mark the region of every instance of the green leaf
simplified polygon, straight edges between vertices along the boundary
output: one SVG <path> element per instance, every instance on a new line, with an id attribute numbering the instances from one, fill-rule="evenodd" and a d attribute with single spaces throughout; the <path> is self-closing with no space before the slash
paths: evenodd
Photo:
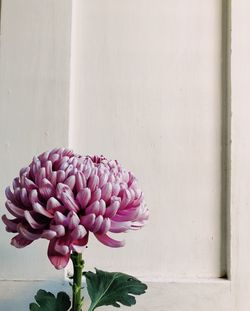
<path id="1" fill-rule="evenodd" d="M 59 292 L 56 297 L 51 293 L 44 290 L 39 290 L 35 296 L 35 299 L 37 303 L 31 303 L 29 307 L 31 311 L 66 311 L 70 308 L 71 304 L 69 296 L 64 292 Z"/>
<path id="2" fill-rule="evenodd" d="M 86 276 L 87 288 L 89 295 L 91 299 L 91 304 L 88 311 L 92 311 L 101 306 L 106 305 L 111 305 L 115 307 L 120 307 L 120 303 L 121 304 L 128 306 L 134 305 L 137 301 L 133 295 L 140 295 L 144 293 L 148 286 L 137 279 L 129 275 L 117 272 L 107 272 L 96 269 L 96 273 L 90 272 L 85 272 L 84 275 Z"/>

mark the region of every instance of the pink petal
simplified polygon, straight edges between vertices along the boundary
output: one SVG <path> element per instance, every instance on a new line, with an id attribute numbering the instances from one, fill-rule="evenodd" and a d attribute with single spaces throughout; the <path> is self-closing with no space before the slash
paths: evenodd
<path id="1" fill-rule="evenodd" d="M 64 171 L 60 170 L 58 170 L 57 173 L 57 183 L 62 183 L 65 179 L 66 176 Z"/>
<path id="2" fill-rule="evenodd" d="M 70 212 L 68 215 L 68 226 L 70 230 L 72 230 L 77 227 L 80 222 L 80 220 L 76 213 L 74 212 Z"/>
<path id="3" fill-rule="evenodd" d="M 6 215 L 3 215 L 2 218 L 3 223 L 6 225 L 6 230 L 9 232 L 16 233 L 17 231 L 17 225 L 19 221 L 18 219 L 11 220 L 6 217 Z"/>
<path id="4" fill-rule="evenodd" d="M 54 215 L 54 219 L 57 225 L 58 224 L 67 225 L 68 221 L 67 217 L 65 215 L 58 211 L 56 211 Z"/>
<path id="5" fill-rule="evenodd" d="M 77 192 L 78 192 L 85 188 L 86 186 L 86 179 L 83 173 L 81 172 L 77 172 L 76 177 L 76 188 Z"/>
<path id="6" fill-rule="evenodd" d="M 102 243 L 107 246 L 115 248 L 122 247 L 125 245 L 125 241 L 124 240 L 122 241 L 115 240 L 109 237 L 108 235 L 104 234 L 99 234 L 95 233 L 96 238 Z"/>
<path id="7" fill-rule="evenodd" d="M 55 232 L 56 232 L 57 237 L 61 237 L 65 235 L 65 228 L 64 226 L 59 224 L 60 225 L 50 225 L 50 229 Z"/>
<path id="8" fill-rule="evenodd" d="M 51 230 L 44 230 L 42 234 L 41 233 L 41 238 L 45 238 L 46 239 L 51 240 L 57 236 L 57 233 L 55 231 Z"/>
<path id="9" fill-rule="evenodd" d="M 83 189 L 79 192 L 78 193 L 76 197 L 77 200 L 80 204 L 83 209 L 86 207 L 90 200 L 91 196 L 91 192 L 89 188 L 85 188 Z"/>
<path id="10" fill-rule="evenodd" d="M 55 189 L 54 187 L 48 179 L 44 178 L 41 182 L 40 184 L 39 191 L 42 196 L 46 199 L 48 199 L 50 197 L 55 195 Z"/>
<path id="11" fill-rule="evenodd" d="M 99 201 L 101 198 L 101 190 L 102 189 L 98 188 L 91 194 L 91 200 L 90 198 L 89 204 L 94 203 L 92 202 Z"/>
<path id="12" fill-rule="evenodd" d="M 90 190 L 93 191 L 95 190 L 99 183 L 99 177 L 96 175 L 91 175 L 88 180 L 88 188 L 92 189 Z"/>
<path id="13" fill-rule="evenodd" d="M 84 226 L 83 225 L 79 225 L 71 232 L 71 236 L 73 240 L 75 240 L 82 239 L 87 233 L 87 232 Z"/>
<path id="14" fill-rule="evenodd" d="M 18 231 L 25 239 L 30 240 L 32 241 L 37 239 L 41 237 L 41 234 L 39 234 L 33 233 L 26 229 L 23 224 L 18 224 L 17 229 Z"/>
<path id="15" fill-rule="evenodd" d="M 34 211 L 48 218 L 53 218 L 53 215 L 46 210 L 40 203 L 37 202 L 32 204 L 33 208 Z"/>
<path id="16" fill-rule="evenodd" d="M 61 206 L 61 204 L 56 198 L 52 197 L 51 196 L 47 202 L 46 209 L 49 210 L 55 210 Z"/>
<path id="17" fill-rule="evenodd" d="M 99 201 L 96 201 L 94 202 L 86 208 L 86 214 L 90 214 L 94 213 L 95 214 L 99 214 L 99 203 L 100 205 Z"/>
<path id="18" fill-rule="evenodd" d="M 24 238 L 21 234 L 19 234 L 17 235 L 11 239 L 11 245 L 12 245 L 17 248 L 22 248 L 32 243 L 33 242 L 32 240 L 28 240 Z"/>
<path id="19" fill-rule="evenodd" d="M 55 250 L 55 245 L 57 241 L 57 238 L 51 240 L 49 244 L 48 251 L 48 256 L 51 262 L 54 266 L 57 269 L 61 269 L 65 268 L 68 263 L 68 262 L 70 258 L 70 252 L 64 255 L 61 254 Z"/>
<path id="20" fill-rule="evenodd" d="M 74 187 L 76 182 L 76 177 L 73 175 L 69 176 L 64 182 L 64 184 L 68 185 L 71 190 L 73 190 Z"/>
<path id="21" fill-rule="evenodd" d="M 99 202 L 99 213 L 100 215 L 104 215 L 106 210 L 106 204 L 104 200 L 102 198 Z"/>
<path id="22" fill-rule="evenodd" d="M 107 207 L 105 212 L 105 216 L 111 218 L 116 215 L 117 212 L 120 206 L 120 202 L 117 200 L 118 201 L 113 201 L 115 202 L 111 203 L 111 205 Z"/>
<path id="23" fill-rule="evenodd" d="M 32 216 L 30 211 L 26 210 L 24 212 L 24 216 L 27 221 L 32 228 L 35 229 L 40 229 L 45 227 L 46 226 L 45 224 L 41 224 L 36 221 L 35 220 Z"/>
<path id="24" fill-rule="evenodd" d="M 103 216 L 101 215 L 99 215 L 96 219 L 94 224 L 91 229 L 91 230 L 93 233 L 98 232 L 98 231 L 100 228 L 102 224 L 103 220 Z"/>
<path id="25" fill-rule="evenodd" d="M 74 199 L 74 195 L 72 191 L 69 186 L 61 183 L 60 182 L 57 186 L 57 196 L 63 203 L 66 208 L 75 212 L 79 210 L 79 208 Z"/>
<path id="26" fill-rule="evenodd" d="M 85 249 L 88 242 L 88 231 L 87 233 L 82 239 L 78 239 L 74 241 L 73 241 L 72 245 L 72 249 L 77 252 L 79 252 L 77 253 L 83 252 L 84 248 Z"/>
<path id="27" fill-rule="evenodd" d="M 12 201 L 7 200 L 5 203 L 5 205 L 7 209 L 13 216 L 18 217 L 24 217 L 24 210 L 18 207 L 11 202 Z"/>
<path id="28" fill-rule="evenodd" d="M 45 165 L 46 177 L 49 178 L 50 178 L 50 177 L 52 173 L 52 162 L 48 160 L 49 161 L 46 161 Z"/>
<path id="29" fill-rule="evenodd" d="M 108 201 L 110 199 L 112 192 L 112 184 L 109 182 L 105 184 L 101 190 L 102 193 L 101 196 L 104 201 Z"/>
<path id="30" fill-rule="evenodd" d="M 35 189 L 34 189 L 30 191 L 29 196 L 29 200 L 32 205 L 33 205 L 33 203 L 39 202 L 38 195 L 38 191 Z"/>
<path id="31" fill-rule="evenodd" d="M 5 194 L 8 200 L 9 200 L 14 203 L 16 203 L 15 200 L 14 194 L 12 192 L 9 186 L 5 189 Z"/>
<path id="32" fill-rule="evenodd" d="M 101 226 L 99 230 L 98 229 L 98 234 L 105 234 L 109 231 L 111 223 L 111 220 L 109 218 L 105 218 L 103 221 Z"/>
<path id="33" fill-rule="evenodd" d="M 86 227 L 88 228 L 92 227 L 95 221 L 96 217 L 96 215 L 92 213 L 93 214 L 89 214 L 81 217 L 80 222 L 82 224 Z"/>
<path id="34" fill-rule="evenodd" d="M 30 207 L 30 202 L 28 197 L 27 190 L 25 188 L 21 188 L 20 194 L 20 198 L 23 205 L 27 207 Z"/>

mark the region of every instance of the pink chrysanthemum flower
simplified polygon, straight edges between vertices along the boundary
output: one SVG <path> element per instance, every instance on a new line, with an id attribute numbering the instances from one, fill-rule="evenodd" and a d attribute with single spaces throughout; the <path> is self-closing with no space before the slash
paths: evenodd
<path id="1" fill-rule="evenodd" d="M 124 245 L 124 241 L 117 241 L 108 236 L 108 232 L 116 233 L 125 232 L 130 229 L 137 229 L 143 226 L 148 217 L 148 210 L 145 205 L 142 192 L 137 186 L 136 180 L 132 173 L 125 170 L 115 161 L 109 160 L 102 156 L 89 156 L 83 157 L 75 154 L 69 149 L 61 148 L 46 152 L 34 158 L 31 164 L 20 171 L 20 176 L 13 179 L 13 191 L 9 186 L 6 190 L 6 208 L 15 218 L 10 220 L 4 214 L 2 218 L 8 232 L 18 233 L 11 241 L 12 245 L 18 248 L 25 247 L 37 239 L 42 238 L 50 240 L 48 248 L 48 256 L 52 264 L 58 269 L 64 268 L 68 262 L 72 251 L 81 252 L 88 242 L 89 232 L 92 232 L 99 241 L 110 247 L 120 247 Z"/>

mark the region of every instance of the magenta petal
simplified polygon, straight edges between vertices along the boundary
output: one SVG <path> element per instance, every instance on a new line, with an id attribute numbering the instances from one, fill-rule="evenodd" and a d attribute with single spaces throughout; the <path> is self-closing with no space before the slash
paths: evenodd
<path id="1" fill-rule="evenodd" d="M 30 240 L 29 240 L 25 238 L 20 234 L 17 235 L 11 239 L 11 245 L 12 245 L 17 248 L 23 248 L 32 243 L 34 241 Z"/>
<path id="2" fill-rule="evenodd" d="M 65 225 L 68 223 L 68 220 L 66 216 L 60 212 L 58 211 L 56 211 L 54 215 L 54 219 L 56 223 L 56 224 L 60 224 Z"/>
<path id="3" fill-rule="evenodd" d="M 106 234 L 110 229 L 111 224 L 111 220 L 109 218 L 105 218 L 103 221 L 101 226 L 99 230 L 98 229 L 98 234 Z"/>
<path id="4" fill-rule="evenodd" d="M 18 207 L 11 202 L 12 201 L 7 200 L 5 204 L 5 205 L 7 209 L 13 216 L 18 217 L 24 217 L 24 210 Z"/>
<path id="5" fill-rule="evenodd" d="M 96 215 L 94 214 L 87 214 L 89 215 L 82 216 L 80 220 L 80 223 L 86 227 L 88 228 L 92 227 L 95 221 L 96 217 Z"/>
<path id="6" fill-rule="evenodd" d="M 6 226 L 6 230 L 9 232 L 16 233 L 17 231 L 17 225 L 19 221 L 20 223 L 20 219 L 11 220 L 6 217 L 6 215 L 3 215 L 2 218 L 2 220 Z"/>
<path id="7" fill-rule="evenodd" d="M 91 192 L 89 188 L 85 188 L 78 192 L 78 193 L 76 197 L 77 200 L 83 209 L 86 207 L 90 200 L 91 196 Z"/>
<path id="8" fill-rule="evenodd" d="M 70 212 L 68 215 L 68 226 L 70 230 L 72 230 L 77 227 L 80 222 L 80 220 L 76 213 L 74 212 Z"/>
<path id="9" fill-rule="evenodd" d="M 41 238 L 45 238 L 46 239 L 51 240 L 57 236 L 57 233 L 55 231 L 51 230 L 44 230 L 42 234 L 41 233 Z"/>
<path id="10" fill-rule="evenodd" d="M 120 202 L 118 201 L 113 201 L 115 202 L 111 203 L 111 205 L 107 207 L 105 212 L 105 216 L 111 218 L 116 215 L 117 212 L 120 206 Z"/>
<path id="11" fill-rule="evenodd" d="M 68 185 L 71 190 L 73 190 L 74 187 L 76 182 L 76 177 L 73 175 L 69 176 L 64 182 L 64 184 Z"/>
<path id="12" fill-rule="evenodd" d="M 48 179 L 44 178 L 41 182 L 39 189 L 40 194 L 46 199 L 50 198 L 50 197 L 55 195 L 55 191 L 54 187 Z"/>
<path id="13" fill-rule="evenodd" d="M 30 240 L 32 241 L 37 239 L 41 237 L 41 234 L 39 234 L 33 233 L 26 229 L 23 224 L 18 224 L 17 229 L 18 231 L 25 239 Z"/>
<path id="14" fill-rule="evenodd" d="M 73 240 L 75 240 L 82 239 L 87 233 L 87 232 L 84 226 L 83 225 L 79 225 L 71 232 L 71 236 Z"/>
<path id="15" fill-rule="evenodd" d="M 61 237 L 65 235 L 65 227 L 62 225 L 50 225 L 50 229 L 55 232 L 56 232 L 57 237 Z"/>
<path id="16" fill-rule="evenodd" d="M 125 245 L 125 241 L 124 240 L 122 241 L 115 240 L 109 237 L 108 235 L 104 234 L 99 234 L 95 233 L 96 238 L 102 243 L 107 246 L 115 248 L 122 247 Z"/>
<path id="17" fill-rule="evenodd" d="M 89 204 L 94 203 L 92 202 L 99 201 L 101 198 L 101 190 L 102 189 L 98 188 L 91 194 L 91 200 L 90 198 Z"/>
<path id="18" fill-rule="evenodd" d="M 36 221 L 35 220 L 32 216 L 30 212 L 31 211 L 25 210 L 24 212 L 24 216 L 27 221 L 32 228 L 35 229 L 40 229 L 45 227 L 45 224 L 41 223 L 39 223 Z"/>
<path id="19" fill-rule="evenodd" d="M 91 229 L 91 230 L 93 233 L 98 232 L 102 224 L 103 220 L 103 216 L 101 215 L 99 215 L 96 219 L 94 224 Z"/>
<path id="20" fill-rule="evenodd" d="M 27 207 L 30 207 L 30 204 L 28 196 L 27 191 L 25 188 L 21 188 L 20 193 L 20 198 L 23 205 Z"/>
<path id="21" fill-rule="evenodd" d="M 86 179 L 83 173 L 81 172 L 77 172 L 76 175 L 76 188 L 77 192 L 78 192 L 85 188 L 86 186 Z"/>
<path id="22" fill-rule="evenodd" d="M 83 251 L 86 246 L 88 242 L 88 231 L 87 233 L 82 239 L 78 239 L 74 241 L 73 241 L 72 245 L 72 249 L 77 252 L 79 253 Z"/>
<path id="23" fill-rule="evenodd" d="M 9 201 L 14 202 L 15 200 L 14 194 L 12 192 L 10 188 L 11 187 L 7 187 L 5 190 L 5 194 L 8 200 L 11 200 Z"/>
<path id="24" fill-rule="evenodd" d="M 35 189 L 34 189 L 30 191 L 29 195 L 29 199 L 31 204 L 38 202 L 39 202 L 38 195 L 38 191 Z"/>
<path id="25" fill-rule="evenodd" d="M 51 240 L 49 244 L 48 251 L 48 256 L 51 262 L 54 266 L 57 269 L 61 269 L 65 268 L 68 263 L 68 262 L 70 258 L 70 252 L 64 255 L 61 254 L 55 250 L 55 245 L 57 241 L 57 238 Z"/>
<path id="26" fill-rule="evenodd" d="M 101 190 L 102 193 L 101 196 L 104 201 L 108 201 L 110 199 L 112 192 L 112 184 L 109 182 L 105 184 Z"/>
<path id="27" fill-rule="evenodd" d="M 93 191 L 94 191 L 98 185 L 99 183 L 99 177 L 96 175 L 91 175 L 88 180 L 88 188 L 92 189 L 90 190 Z"/>
<path id="28" fill-rule="evenodd" d="M 47 202 L 46 209 L 49 210 L 56 210 L 60 205 L 61 207 L 61 204 L 56 198 L 52 197 L 51 196 Z"/>
<path id="29" fill-rule="evenodd" d="M 53 218 L 53 215 L 46 210 L 41 204 L 37 202 L 38 203 L 35 203 L 31 206 L 33 206 L 33 210 L 38 213 L 48 218 Z"/>
<path id="30" fill-rule="evenodd" d="M 86 214 L 92 214 L 90 213 L 98 214 L 99 212 L 99 204 L 101 204 L 97 201 L 94 202 L 86 208 Z"/>

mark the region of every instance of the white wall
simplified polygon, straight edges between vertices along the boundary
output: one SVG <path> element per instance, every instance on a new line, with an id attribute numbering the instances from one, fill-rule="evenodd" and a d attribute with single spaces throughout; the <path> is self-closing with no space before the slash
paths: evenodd
<path id="1" fill-rule="evenodd" d="M 101 154 L 117 159 L 138 176 L 150 211 L 150 220 L 148 226 L 140 232 L 126 234 L 127 243 L 126 248 L 112 251 L 93 242 L 86 252 L 87 261 L 97 266 L 116 270 L 121 269 L 151 280 L 172 278 L 217 277 L 224 274 L 224 262 L 221 262 L 221 174 L 221 118 L 221 1 L 145 1 L 139 0 L 117 1 L 80 0 L 74 2 L 73 11 L 72 42 L 72 77 L 70 127 L 70 145 L 78 152 L 84 154 Z"/>
<path id="2" fill-rule="evenodd" d="M 20 168 L 29 164 L 35 154 L 54 147 L 68 144 L 68 114 L 69 92 L 70 46 L 71 16 L 71 6 L 70 1 L 59 1 L 54 0 L 38 1 L 29 0 L 24 2 L 20 0 L 2 1 L 1 22 L 0 97 L 0 140 L 1 144 L 0 161 L 1 180 L 0 181 L 1 215 L 6 212 L 4 205 L 4 190 L 18 174 Z M 9 245 L 12 235 L 6 233 L 1 221 L 0 228 L 1 232 L 0 245 L 1 250 L 0 255 L 0 279 L 43 279 L 61 276 L 59 272 L 54 270 L 46 257 L 47 243 L 39 241 L 24 249 L 18 250 Z"/>

